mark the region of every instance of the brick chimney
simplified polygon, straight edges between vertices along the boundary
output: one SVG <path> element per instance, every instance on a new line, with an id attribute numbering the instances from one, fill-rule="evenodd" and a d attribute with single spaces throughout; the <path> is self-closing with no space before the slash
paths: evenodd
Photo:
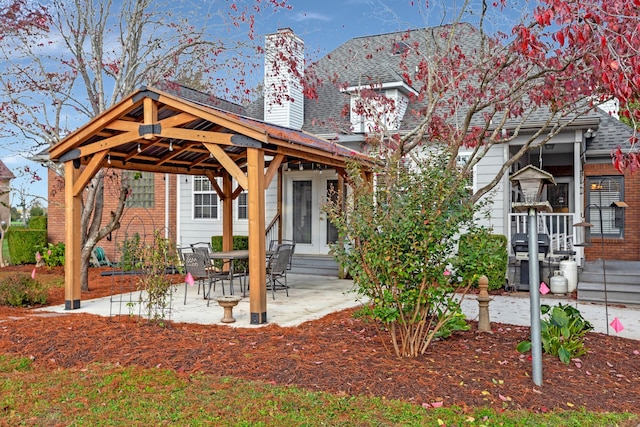
<path id="1" fill-rule="evenodd" d="M 290 28 L 284 28 L 266 36 L 265 45 L 264 107 L 264 120 L 270 123 L 294 129 L 301 129 L 304 121 L 304 103 L 301 79 L 304 72 L 304 43 Z"/>

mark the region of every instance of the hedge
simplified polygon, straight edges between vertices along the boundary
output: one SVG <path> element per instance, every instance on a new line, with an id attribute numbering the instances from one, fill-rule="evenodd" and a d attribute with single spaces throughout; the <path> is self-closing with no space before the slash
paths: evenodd
<path id="1" fill-rule="evenodd" d="M 508 261 L 507 240 L 506 236 L 499 234 L 492 234 L 488 232 L 478 232 L 464 235 L 460 237 L 458 252 L 457 271 L 458 275 L 462 277 L 463 282 L 468 283 L 470 280 L 474 287 L 477 287 L 479 276 L 486 275 L 489 280 L 489 289 L 492 290 L 504 288 L 505 284 Z"/>
<path id="2" fill-rule="evenodd" d="M 37 229 L 39 230 L 20 228 L 10 228 L 6 235 L 11 263 L 15 265 L 32 264 L 36 262 L 35 256 L 37 248 L 41 248 L 47 245 L 47 229 Z"/>
<path id="3" fill-rule="evenodd" d="M 247 250 L 249 246 L 248 236 L 233 236 L 233 250 Z M 211 243 L 212 251 L 219 252 L 223 250 L 223 236 L 211 236 Z M 248 268 L 248 260 L 236 260 L 234 266 L 238 271 Z M 217 262 L 222 263 L 221 259 L 213 262 Z M 221 264 L 216 266 L 221 267 Z"/>

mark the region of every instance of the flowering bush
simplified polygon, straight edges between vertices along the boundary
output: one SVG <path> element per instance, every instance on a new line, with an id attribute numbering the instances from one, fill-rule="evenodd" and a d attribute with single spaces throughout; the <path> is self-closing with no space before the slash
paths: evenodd
<path id="1" fill-rule="evenodd" d="M 35 258 L 37 263 L 43 262 L 45 266 L 50 267 L 63 266 L 65 262 L 65 246 L 63 242 L 59 242 L 55 244 L 49 243 L 36 252 Z"/>
<path id="2" fill-rule="evenodd" d="M 455 254 L 461 228 L 474 229 L 473 219 L 477 206 L 470 202 L 465 179 L 456 171 L 447 170 L 444 156 L 437 158 L 418 164 L 412 169 L 404 167 L 398 161 L 395 168 L 389 160 L 385 169 L 378 173 L 376 187 L 362 178 L 359 170 L 350 170 L 352 192 L 346 207 L 341 206 L 342 196 L 332 197 L 325 209 L 345 243 L 333 245 L 331 250 L 338 261 L 348 269 L 360 293 L 369 299 L 370 304 L 363 313 L 382 323 L 389 332 L 396 355 L 414 357 L 425 352 L 432 340 L 447 337 L 454 331 L 467 328 L 460 309 L 460 301 L 455 292 L 458 284 L 449 268 Z"/>

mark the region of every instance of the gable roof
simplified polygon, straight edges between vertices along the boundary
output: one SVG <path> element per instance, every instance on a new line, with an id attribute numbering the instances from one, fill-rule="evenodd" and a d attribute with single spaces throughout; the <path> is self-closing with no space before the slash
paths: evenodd
<path id="1" fill-rule="evenodd" d="M 188 92 L 189 99 L 148 86 L 133 93 L 67 137 L 49 150 L 50 158 L 55 161 L 73 161 L 87 165 L 95 155 L 102 155 L 102 160 L 94 160 L 96 167 L 107 167 L 111 164 L 119 168 L 155 172 L 220 176 L 232 161 L 240 171 L 246 168 L 247 148 L 262 148 L 267 156 L 280 156 L 278 161 L 313 162 L 343 169 L 349 159 L 369 163 L 368 157 L 340 145 L 322 139 L 307 133 L 274 125 L 219 109 L 210 105 L 211 100 L 196 100 L 195 93 Z M 215 156 L 205 144 L 217 145 Z"/>
<path id="2" fill-rule="evenodd" d="M 10 180 L 15 178 L 15 176 L 9 168 L 0 160 L 0 179 L 5 180 L 9 179 Z"/>

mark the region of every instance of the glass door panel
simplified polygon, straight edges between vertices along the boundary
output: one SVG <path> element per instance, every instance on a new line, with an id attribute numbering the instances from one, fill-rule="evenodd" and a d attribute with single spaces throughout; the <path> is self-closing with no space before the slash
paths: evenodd
<path id="1" fill-rule="evenodd" d="M 312 219 L 313 215 L 312 210 L 312 180 L 294 180 L 292 191 L 293 207 L 292 211 L 293 239 L 296 243 L 307 244 L 312 244 Z"/>
<path id="2" fill-rule="evenodd" d="M 332 203 L 335 203 L 338 199 L 338 179 L 328 179 L 326 182 L 326 199 Z M 326 238 L 325 243 L 327 246 L 338 241 L 338 232 L 336 227 L 326 217 Z"/>

